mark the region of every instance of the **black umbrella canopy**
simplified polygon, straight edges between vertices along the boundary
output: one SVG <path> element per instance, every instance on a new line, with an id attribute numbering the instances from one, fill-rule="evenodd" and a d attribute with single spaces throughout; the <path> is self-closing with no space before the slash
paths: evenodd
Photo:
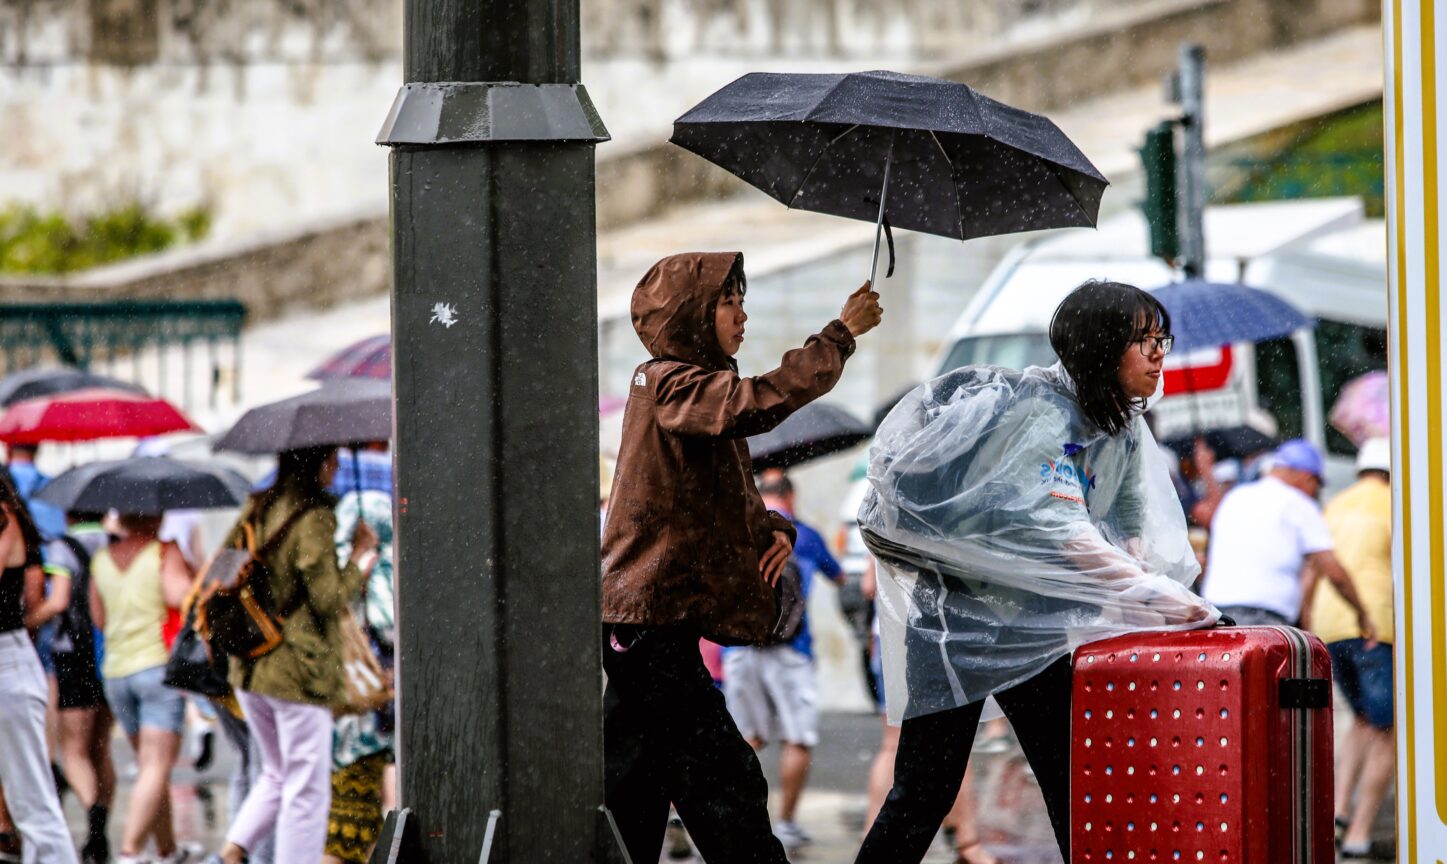
<path id="1" fill-rule="evenodd" d="M 71 367 L 62 366 L 22 370 L 0 379 L 0 406 L 8 406 L 18 401 L 87 389 L 100 388 L 145 394 L 146 390 L 137 384 Z"/>
<path id="2" fill-rule="evenodd" d="M 66 511 L 101 513 L 111 510 L 129 514 L 158 515 L 172 509 L 200 509 L 237 506 L 246 498 L 249 485 L 244 477 L 231 469 L 211 463 L 155 456 L 89 463 L 71 469 L 57 477 L 37 494 L 37 499 Z"/>
<path id="3" fill-rule="evenodd" d="M 370 379 L 338 379 L 302 395 L 252 408 L 216 443 L 215 449 L 254 454 L 275 453 L 294 449 L 390 439 L 392 427 L 392 398 L 390 381 Z"/>
<path id="4" fill-rule="evenodd" d="M 711 161 L 791 207 L 875 222 L 887 164 L 891 169 L 885 216 L 895 226 L 961 239 L 1049 228 L 1095 225 L 1106 180 L 1052 121 L 981 95 L 966 85 L 933 78 L 877 71 L 848 74 L 750 73 L 723 88 L 675 121 L 672 142 Z"/>
<path id="5" fill-rule="evenodd" d="M 1252 427 L 1242 425 L 1206 430 L 1188 435 L 1178 436 L 1162 441 L 1163 445 L 1171 449 L 1182 459 L 1191 458 L 1197 438 L 1202 438 L 1219 459 L 1240 459 L 1275 448 L 1278 442 L 1272 437 Z"/>
<path id="6" fill-rule="evenodd" d="M 833 405 L 814 402 L 801 408 L 768 433 L 750 437 L 748 441 L 754 471 L 762 471 L 769 468 L 788 468 L 850 448 L 872 437 L 873 431 L 869 425 L 846 410 Z"/>
<path id="7" fill-rule="evenodd" d="M 917 385 L 912 385 L 895 393 L 879 404 L 876 408 L 873 415 L 873 422 L 876 429 L 882 424 L 887 416 L 904 397 L 914 390 Z"/>

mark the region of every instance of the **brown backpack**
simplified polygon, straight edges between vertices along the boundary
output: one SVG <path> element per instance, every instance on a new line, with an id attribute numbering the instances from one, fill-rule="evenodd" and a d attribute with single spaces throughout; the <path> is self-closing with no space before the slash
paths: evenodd
<path id="1" fill-rule="evenodd" d="M 269 653 L 282 644 L 282 621 L 298 608 L 305 595 L 302 590 L 297 591 L 290 609 L 280 614 L 274 610 L 270 589 L 272 569 L 267 560 L 295 524 L 308 508 L 298 508 L 258 550 L 256 542 L 256 528 L 249 521 L 241 524 L 242 534 L 237 546 L 219 550 L 205 566 L 201 579 L 196 629 L 207 641 L 213 651 L 254 660 Z"/>

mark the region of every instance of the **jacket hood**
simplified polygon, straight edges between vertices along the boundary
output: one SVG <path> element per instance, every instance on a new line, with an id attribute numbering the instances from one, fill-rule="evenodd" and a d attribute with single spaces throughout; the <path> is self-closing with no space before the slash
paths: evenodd
<path id="1" fill-rule="evenodd" d="M 742 252 L 719 252 L 715 253 L 683 253 L 664 258 L 651 267 L 636 287 L 631 301 L 631 312 L 634 329 L 653 358 L 679 361 L 712 370 L 721 370 L 732 367 L 731 359 L 718 344 L 714 321 L 715 308 L 728 276 L 735 266 L 742 266 Z"/>

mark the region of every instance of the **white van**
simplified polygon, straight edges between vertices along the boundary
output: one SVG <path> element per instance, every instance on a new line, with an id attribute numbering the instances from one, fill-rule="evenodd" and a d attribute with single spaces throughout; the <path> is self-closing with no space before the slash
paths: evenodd
<path id="1" fill-rule="evenodd" d="M 1387 307 L 1384 222 L 1365 218 L 1360 200 L 1338 198 L 1221 206 L 1207 210 L 1205 228 L 1208 259 L 1205 277 L 1213 281 L 1239 282 L 1276 293 L 1316 320 L 1316 326 L 1283 339 L 1171 355 L 1166 362 L 1165 395 L 1152 408 L 1157 437 L 1164 441 L 1205 430 L 1247 426 L 1278 439 L 1306 437 L 1328 453 L 1328 488 L 1336 488 L 1351 480 L 1353 445 L 1326 423 L 1326 415 L 1344 383 L 1365 372 L 1386 368 Z M 1068 292 L 1087 278 L 1111 279 L 1151 290 L 1176 279 L 1169 267 L 1149 255 L 1145 219 L 1134 210 L 1103 221 L 1098 230 L 1062 233 L 1021 244 L 997 267 L 957 321 L 933 369 L 936 375 L 967 364 L 986 363 L 1018 368 L 1055 362 L 1046 334 L 1052 312 Z"/>

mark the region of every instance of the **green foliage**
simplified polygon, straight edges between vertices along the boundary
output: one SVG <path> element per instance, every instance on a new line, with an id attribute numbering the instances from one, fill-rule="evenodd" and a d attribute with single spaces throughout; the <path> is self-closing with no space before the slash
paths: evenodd
<path id="1" fill-rule="evenodd" d="M 43 213 L 27 204 L 13 204 L 0 210 L 0 273 L 55 274 L 71 272 L 156 252 L 201 239 L 210 231 L 212 217 L 208 210 L 201 208 L 186 211 L 171 220 L 157 217 L 141 204 L 133 203 L 113 210 L 73 220 L 58 212 Z"/>
<path id="2" fill-rule="evenodd" d="M 1217 198 L 1222 203 L 1233 203 L 1332 196 L 1359 196 L 1363 198 L 1368 216 L 1381 218 L 1384 212 L 1383 108 L 1379 101 L 1301 124 L 1293 140 L 1270 158 L 1236 159 L 1232 166 L 1235 176 L 1218 191 Z"/>

